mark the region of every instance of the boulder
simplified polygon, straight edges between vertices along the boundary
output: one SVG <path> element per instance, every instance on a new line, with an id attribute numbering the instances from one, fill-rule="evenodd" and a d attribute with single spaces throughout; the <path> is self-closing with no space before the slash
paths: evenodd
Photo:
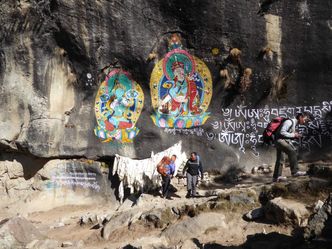
<path id="1" fill-rule="evenodd" d="M 320 237 L 320 236 L 325 237 L 332 239 L 332 194 L 331 192 L 329 196 L 326 200 L 320 209 L 315 213 L 310 216 L 308 223 L 304 231 L 304 238 L 307 239 L 312 239 Z"/>
<path id="2" fill-rule="evenodd" d="M 37 172 L 37 176 L 35 176 L 33 186 L 42 191 L 40 192 L 40 198 L 48 199 L 48 203 L 52 203 L 52 206 L 57 205 L 62 205 L 67 204 L 71 205 L 90 204 L 111 200 L 111 203 L 115 203 L 116 199 L 113 191 L 111 188 L 111 183 L 106 175 L 101 172 L 101 163 L 96 161 L 81 159 L 83 160 L 77 160 L 51 160 L 45 164 L 43 168 Z"/>
<path id="3" fill-rule="evenodd" d="M 278 224 L 283 223 L 289 223 L 298 226 L 304 226 L 307 224 L 307 220 L 309 216 L 309 213 L 304 204 L 290 199 L 285 199 L 281 197 L 276 198 L 271 200 L 267 202 L 267 203 L 264 207 L 265 218 L 270 221 Z"/>
<path id="4" fill-rule="evenodd" d="M 0 177 L 6 173 L 7 173 L 7 166 L 6 161 L 0 161 Z"/>
<path id="5" fill-rule="evenodd" d="M 141 213 L 136 210 L 130 210 L 130 211 L 119 213 L 117 213 L 111 217 L 109 221 L 105 224 L 101 231 L 101 234 L 104 239 L 109 239 L 112 233 L 118 229 L 125 227 L 126 227 L 131 223 L 137 220 L 141 215 Z"/>
<path id="6" fill-rule="evenodd" d="M 61 247 L 65 248 L 66 247 L 72 247 L 73 245 L 73 243 L 69 241 L 64 241 L 63 243 L 62 241 Z"/>
<path id="7" fill-rule="evenodd" d="M 180 248 L 181 249 L 200 249 L 200 247 L 196 244 L 195 243 L 192 239 L 187 239 L 189 240 L 184 241 Z"/>
<path id="8" fill-rule="evenodd" d="M 105 222 L 109 220 L 107 214 L 92 214 L 88 213 L 80 217 L 79 224 L 82 226 L 87 225 L 91 226 L 92 225 L 99 225 L 101 227 Z"/>
<path id="9" fill-rule="evenodd" d="M 60 248 L 60 243 L 58 241 L 49 239 L 45 239 L 47 240 L 34 240 L 28 244 L 27 244 L 25 248 L 28 249 L 51 249 Z"/>
<path id="10" fill-rule="evenodd" d="M 248 221 L 253 221 L 264 217 L 264 208 L 260 207 L 261 208 L 257 208 L 250 211 L 244 215 L 244 219 Z"/>
<path id="11" fill-rule="evenodd" d="M 15 160 L 13 161 L 4 161 L 5 165 L 6 163 L 7 171 L 8 175 L 10 179 L 15 179 L 20 177 L 24 177 L 24 172 L 22 164 Z"/>
<path id="12" fill-rule="evenodd" d="M 230 193 L 229 197 L 229 201 L 233 204 L 245 204 L 245 205 L 249 204 L 253 204 L 256 202 L 257 198 L 256 192 L 248 190 L 250 191 L 238 191 L 240 192 L 235 191 L 231 193 Z"/>
<path id="13" fill-rule="evenodd" d="M 44 237 L 29 221 L 24 218 L 19 217 L 15 217 L 10 219 L 4 220 L 0 222 L 0 248 L 5 249 L 18 248 L 22 247 L 35 240 L 43 239 Z"/>
<path id="14" fill-rule="evenodd" d="M 321 164 L 311 164 L 307 167 L 309 167 L 308 174 L 312 176 L 317 176 L 325 178 L 331 178 L 332 176 L 332 167 L 331 165 Z"/>
<path id="15" fill-rule="evenodd" d="M 169 208 L 164 209 L 160 208 L 156 209 L 154 207 L 154 209 L 143 213 L 140 217 L 139 219 L 143 221 L 148 225 L 155 228 L 161 228 L 176 221 L 178 218 L 180 216 L 173 212 L 173 209 Z"/>
<path id="16" fill-rule="evenodd" d="M 200 235 L 204 233 L 207 229 L 212 228 L 221 227 L 226 228 L 225 219 L 225 215 L 218 213 L 203 213 L 199 215 L 192 218 L 187 218 L 181 221 L 171 225 L 162 232 L 161 236 L 165 236 L 170 245 L 177 245 L 180 241 L 184 241 L 191 238 L 195 238 Z"/>

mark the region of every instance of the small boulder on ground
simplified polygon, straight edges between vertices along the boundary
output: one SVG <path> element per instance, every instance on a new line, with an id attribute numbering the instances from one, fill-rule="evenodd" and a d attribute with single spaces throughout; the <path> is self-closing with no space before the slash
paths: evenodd
<path id="1" fill-rule="evenodd" d="M 26 245 L 25 249 L 51 249 L 60 248 L 60 243 L 58 241 L 49 239 L 45 239 L 47 240 L 34 240 L 27 245 Z"/>
<path id="2" fill-rule="evenodd" d="M 289 223 L 298 226 L 304 226 L 307 224 L 307 220 L 309 216 L 309 213 L 304 204 L 293 200 L 287 199 L 281 198 L 283 197 L 279 197 L 271 200 L 267 202 L 267 203 L 264 207 L 265 218 L 270 221 L 277 224 L 284 223 Z"/>
<path id="3" fill-rule="evenodd" d="M 260 207 L 261 208 L 257 208 L 250 211 L 244 215 L 244 219 L 248 221 L 252 221 L 257 220 L 264 217 L 264 208 Z"/>
<path id="4" fill-rule="evenodd" d="M 8 248 L 16 248 L 27 244 L 37 239 L 43 239 L 44 237 L 33 225 L 33 224 L 24 218 L 18 217 L 13 218 L 0 221 L 0 248 L 4 249 Z"/>
<path id="5" fill-rule="evenodd" d="M 131 223 L 137 220 L 141 215 L 141 213 L 134 210 L 131 210 L 131 211 L 119 213 L 115 215 L 113 215 L 103 227 L 101 233 L 103 238 L 107 240 L 109 239 L 112 233 L 118 229 L 125 227 L 128 227 L 129 223 Z"/>
<path id="6" fill-rule="evenodd" d="M 322 206 L 317 212 L 310 216 L 307 227 L 305 228 L 304 233 L 304 238 L 309 240 L 312 239 L 316 238 L 323 237 L 330 239 L 332 239 L 332 194 L 331 192 L 329 196 Z"/>
<path id="7" fill-rule="evenodd" d="M 165 237 L 170 245 L 178 245 L 181 241 L 185 241 L 188 239 L 194 238 L 202 234 L 208 229 L 221 227 L 226 228 L 225 217 L 222 213 L 203 213 L 191 218 L 187 218 L 181 221 L 171 225 L 164 230 L 161 235 Z"/>

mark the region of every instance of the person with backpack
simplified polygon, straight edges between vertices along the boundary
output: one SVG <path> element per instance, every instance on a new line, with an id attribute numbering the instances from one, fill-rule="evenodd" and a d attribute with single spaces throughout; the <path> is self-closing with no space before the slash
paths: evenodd
<path id="1" fill-rule="evenodd" d="M 169 163 L 164 165 L 164 171 L 165 173 L 161 175 L 162 177 L 162 193 L 161 197 L 164 198 L 171 200 L 173 199 L 169 196 L 169 190 L 171 182 L 171 177 L 172 179 L 175 171 L 175 161 L 177 157 L 176 155 L 172 155 Z"/>
<path id="2" fill-rule="evenodd" d="M 183 175 L 184 175 L 186 171 L 187 185 L 187 193 L 186 198 L 195 197 L 197 196 L 196 187 L 198 179 L 199 173 L 201 176 L 202 181 L 203 179 L 203 170 L 201 161 L 198 157 L 196 152 L 192 152 L 190 157 L 186 163 L 186 164 L 183 170 Z"/>
<path id="3" fill-rule="evenodd" d="M 310 117 L 308 113 L 298 113 L 294 119 L 285 119 L 280 125 L 280 126 L 275 134 L 275 138 L 274 141 L 277 153 L 276 158 L 275 166 L 273 176 L 273 181 L 284 181 L 288 178 L 282 176 L 282 170 L 283 166 L 281 162 L 283 156 L 282 153 L 284 152 L 288 157 L 290 165 L 291 173 L 293 177 L 302 176 L 306 175 L 307 173 L 303 171 L 299 171 L 297 156 L 297 151 L 292 141 L 301 137 L 302 135 L 296 131 L 297 126 L 306 124 L 309 121 Z"/>

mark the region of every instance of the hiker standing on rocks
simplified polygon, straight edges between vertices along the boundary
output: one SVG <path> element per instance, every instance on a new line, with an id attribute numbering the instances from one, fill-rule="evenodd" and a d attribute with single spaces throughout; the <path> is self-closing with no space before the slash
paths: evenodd
<path id="1" fill-rule="evenodd" d="M 175 161 L 177 157 L 176 155 L 172 155 L 171 160 L 171 161 L 169 164 L 165 165 L 165 171 L 166 169 L 165 175 L 162 175 L 162 198 L 171 199 L 169 200 L 173 199 L 169 196 L 169 189 L 171 181 L 171 177 L 172 179 L 175 171 Z"/>
<path id="2" fill-rule="evenodd" d="M 187 185 L 187 193 L 186 198 L 194 197 L 197 196 L 196 187 L 198 179 L 199 174 L 201 174 L 201 178 L 203 181 L 203 170 L 201 161 L 198 157 L 196 152 L 192 152 L 190 157 L 186 163 L 186 164 L 183 170 L 183 175 L 184 175 L 186 171 Z"/>
<path id="3" fill-rule="evenodd" d="M 281 125 L 279 133 L 276 134 L 275 146 L 277 151 L 275 167 L 273 175 L 273 181 L 284 181 L 288 178 L 282 176 L 282 171 L 283 165 L 280 163 L 283 158 L 282 152 L 286 153 L 288 157 L 290 165 L 291 173 L 293 177 L 302 176 L 306 175 L 307 173 L 303 171 L 299 171 L 297 156 L 297 151 L 293 143 L 292 143 L 294 139 L 299 139 L 302 135 L 296 131 L 297 126 L 306 124 L 310 120 L 309 113 L 298 113 L 295 119 L 288 119 L 284 121 Z"/>

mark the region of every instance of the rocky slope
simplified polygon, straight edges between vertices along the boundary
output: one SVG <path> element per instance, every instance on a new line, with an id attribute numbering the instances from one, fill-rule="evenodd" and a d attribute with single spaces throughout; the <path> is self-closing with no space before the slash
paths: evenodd
<path id="1" fill-rule="evenodd" d="M 111 198 L 106 199 L 102 202 L 96 198 L 100 195 L 95 191 L 92 196 L 82 193 L 79 188 L 70 188 L 63 186 L 61 192 L 59 188 L 51 190 L 53 194 L 42 200 L 41 195 L 49 193 L 50 189 L 30 189 L 29 198 L 24 200 L 25 209 L 20 209 L 22 200 L 7 205 L 0 214 L 0 248 L 92 248 L 138 248 L 142 249 L 153 248 L 252 248 L 318 248 L 322 249 L 330 247 L 332 239 L 330 232 L 332 228 L 331 224 L 331 180 L 326 173 L 323 177 L 318 172 L 331 172 L 331 166 L 312 165 L 316 172 L 309 177 L 290 178 L 287 183 L 270 183 L 270 173 L 262 173 L 249 174 L 231 187 L 218 183 L 218 175 L 209 174 L 209 182 L 199 184 L 199 198 L 185 198 L 186 190 L 183 179 L 174 177 L 173 182 L 172 200 L 162 199 L 157 191 L 153 191 L 130 195 L 122 204 Z M 42 203 L 58 200 L 72 199 L 75 195 L 75 202 L 63 202 L 58 208 L 53 205 L 48 206 Z M 42 171 L 44 178 L 46 182 L 46 171 Z M 54 169 L 54 165 L 48 165 L 48 169 Z M 260 178 L 262 182 L 258 183 L 256 177 Z M 67 196 L 58 195 L 65 192 Z"/>

